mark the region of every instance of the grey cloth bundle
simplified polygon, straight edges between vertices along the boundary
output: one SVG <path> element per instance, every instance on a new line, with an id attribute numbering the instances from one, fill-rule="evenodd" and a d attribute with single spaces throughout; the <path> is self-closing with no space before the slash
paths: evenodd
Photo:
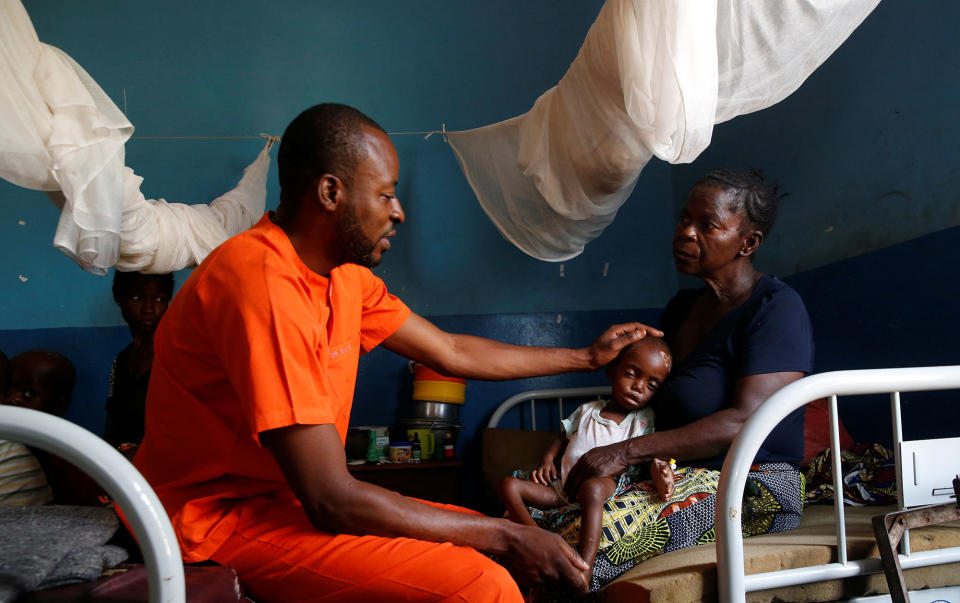
<path id="1" fill-rule="evenodd" d="M 0 603 L 9 603 L 25 592 L 67 584 L 94 580 L 100 576 L 103 570 L 114 566 L 127 558 L 127 552 L 120 547 L 105 544 L 118 529 L 118 520 L 114 511 L 110 508 L 44 505 L 0 509 L 0 597 Z"/>

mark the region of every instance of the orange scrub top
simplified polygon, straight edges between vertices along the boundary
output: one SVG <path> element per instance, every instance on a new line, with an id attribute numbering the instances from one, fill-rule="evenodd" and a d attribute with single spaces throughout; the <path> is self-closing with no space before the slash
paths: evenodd
<path id="1" fill-rule="evenodd" d="M 326 277 L 311 271 L 300 259 L 285 233 L 265 215 L 253 228 L 232 238 L 212 252 L 187 280 L 170 305 L 155 334 L 153 363 L 146 407 L 146 433 L 134 462 L 155 490 L 172 521 L 185 561 L 204 561 L 223 544 L 238 523 L 242 500 L 257 496 L 294 497 L 271 453 L 259 445 L 258 433 L 295 424 L 334 424 L 343 440 L 347 430 L 360 354 L 369 351 L 399 328 L 411 312 L 368 268 L 352 264 L 340 265 Z"/>

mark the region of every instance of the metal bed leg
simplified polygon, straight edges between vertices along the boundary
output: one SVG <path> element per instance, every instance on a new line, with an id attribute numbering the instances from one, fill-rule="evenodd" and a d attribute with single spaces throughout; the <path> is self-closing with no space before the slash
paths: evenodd
<path id="1" fill-rule="evenodd" d="M 896 548 L 907 530 L 951 521 L 960 520 L 960 474 L 953 481 L 956 502 L 921 507 L 916 509 L 899 511 L 873 517 L 872 522 L 885 575 L 891 598 L 894 603 L 909 603 L 909 596 Z"/>

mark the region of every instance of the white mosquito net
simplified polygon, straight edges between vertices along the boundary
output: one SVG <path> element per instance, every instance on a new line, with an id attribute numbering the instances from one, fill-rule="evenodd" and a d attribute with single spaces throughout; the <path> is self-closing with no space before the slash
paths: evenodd
<path id="1" fill-rule="evenodd" d="M 542 95 L 527 114 L 477 129 L 446 134 L 479 203 L 503 235 L 524 252 L 543 261 L 564 261 L 581 253 L 585 245 L 601 233 L 631 193 L 644 166 L 654 156 L 672 163 L 690 163 L 709 145 L 714 124 L 773 105 L 792 93 L 849 35 L 878 4 L 877 0 L 607 0 L 575 59 L 559 84 Z"/>
<path id="2" fill-rule="evenodd" d="M 22 187 L 46 191 L 61 212 L 53 244 L 88 271 L 103 275 L 111 265 L 123 270 L 164 273 L 195 265 L 226 238 L 251 226 L 264 212 L 270 147 L 276 139 L 271 137 L 255 162 L 246 169 L 237 187 L 207 205 L 187 205 L 147 199 L 139 192 L 142 179 L 124 165 L 124 145 L 135 128 L 96 83 L 76 62 L 57 48 L 41 43 L 20 0 L 0 0 L 0 148 L 0 177 Z"/>

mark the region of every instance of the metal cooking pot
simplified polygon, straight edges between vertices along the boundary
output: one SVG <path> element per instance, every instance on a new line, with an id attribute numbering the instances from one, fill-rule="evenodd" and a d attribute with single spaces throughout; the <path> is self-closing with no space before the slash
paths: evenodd
<path id="1" fill-rule="evenodd" d="M 411 414 L 410 418 L 414 419 L 423 420 L 457 421 L 459 417 L 460 404 L 449 403 L 436 401 L 413 400 L 411 404 Z"/>

